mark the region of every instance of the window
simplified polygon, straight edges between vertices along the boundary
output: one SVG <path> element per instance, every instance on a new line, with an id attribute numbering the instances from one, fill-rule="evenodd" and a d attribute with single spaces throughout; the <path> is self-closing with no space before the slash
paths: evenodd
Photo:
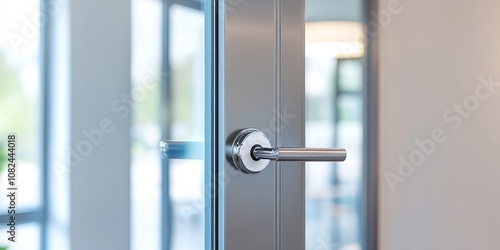
<path id="1" fill-rule="evenodd" d="M 43 249 L 44 219 L 44 194 L 45 158 L 44 151 L 45 135 L 44 130 L 45 114 L 44 105 L 43 70 L 41 62 L 42 40 L 46 18 L 39 0 L 8 1 L 0 0 L 0 134 L 0 187 L 2 194 L 0 201 L 0 218 L 2 222 L 8 221 L 9 217 L 7 213 L 8 202 L 4 194 L 7 189 L 7 173 L 6 168 L 7 136 L 11 133 L 15 134 L 16 146 L 15 156 L 16 164 L 16 202 L 15 206 L 16 216 L 16 239 L 22 238 L 31 240 L 19 240 L 14 243 L 7 240 L 6 233 L 7 229 L 4 222 L 0 227 L 2 234 L 0 238 L 0 247 L 6 247 L 10 250 L 23 249 Z"/>

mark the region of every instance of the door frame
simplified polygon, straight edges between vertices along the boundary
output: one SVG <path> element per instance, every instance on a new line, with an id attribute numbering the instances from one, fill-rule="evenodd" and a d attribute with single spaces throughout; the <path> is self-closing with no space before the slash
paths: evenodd
<path id="1" fill-rule="evenodd" d="M 379 97 L 378 70 L 377 66 L 378 58 L 378 30 L 381 26 L 377 23 L 376 16 L 372 13 L 378 13 L 378 0 L 363 0 L 363 19 L 365 26 L 365 55 L 363 59 L 363 69 L 364 73 L 363 82 L 363 160 L 363 196 L 364 200 L 363 209 L 363 249 L 378 250 L 378 227 L 379 171 L 379 161 L 378 157 L 379 153 L 378 149 L 380 145 L 378 137 L 379 131 L 378 127 L 379 107 L 378 95 Z"/>

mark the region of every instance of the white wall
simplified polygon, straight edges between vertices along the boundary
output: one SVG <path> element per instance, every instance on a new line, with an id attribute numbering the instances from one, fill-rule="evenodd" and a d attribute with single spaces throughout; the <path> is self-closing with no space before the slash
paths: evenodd
<path id="1" fill-rule="evenodd" d="M 488 0 L 464 1 L 442 0 L 401 0 L 402 12 L 391 14 L 391 20 L 384 22 L 385 26 L 379 29 L 379 78 L 380 94 L 379 191 L 379 248 L 384 250 L 461 249 L 498 249 L 500 242 L 500 40 L 500 1 Z M 437 139 L 445 142 L 436 143 L 436 149 L 430 151 L 420 166 L 418 148 L 413 140 L 429 138 L 435 129 L 442 129 L 442 135 Z M 398 173 L 399 155 L 408 160 L 413 155 L 413 166 Z M 468 103 L 469 112 L 465 109 L 462 115 L 454 113 L 454 104 L 463 104 Z M 497 86 L 485 87 L 478 79 L 482 77 L 487 79 L 491 75 Z M 391 177 L 397 181 L 393 192 L 386 178 L 389 172 L 396 174 L 400 177 Z M 379 10 L 387 10 L 390 0 L 379 0 Z"/>

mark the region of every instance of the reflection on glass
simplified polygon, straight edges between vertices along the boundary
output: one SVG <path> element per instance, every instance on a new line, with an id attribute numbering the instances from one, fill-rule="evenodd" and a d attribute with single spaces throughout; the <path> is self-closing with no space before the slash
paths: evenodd
<path id="1" fill-rule="evenodd" d="M 320 1 L 306 0 L 306 147 L 345 147 L 349 155 L 344 163 L 306 163 L 306 249 L 361 250 L 362 220 L 362 105 L 362 65 L 360 57 L 364 54 L 361 17 L 361 1 Z M 324 9 L 333 10 L 327 13 Z"/>
<path id="2" fill-rule="evenodd" d="M 0 151 L 5 155 L 7 145 L 5 144 L 7 133 L 16 133 L 16 154 L 17 180 L 16 185 L 21 188 L 18 192 L 17 202 L 18 206 L 18 212 L 27 211 L 39 208 L 41 204 L 41 184 L 40 133 L 41 116 L 40 93 L 39 49 L 40 43 L 40 22 L 38 21 L 40 4 L 38 0 L 12 1 L 0 0 L 0 32 L 2 36 L 0 43 Z M 2 158 L 0 169 L 0 190 L 6 190 L 6 178 L 5 163 Z M 3 196 L 0 200 L 0 207 L 7 207 Z M 6 213 L 0 210 L 0 214 Z"/>

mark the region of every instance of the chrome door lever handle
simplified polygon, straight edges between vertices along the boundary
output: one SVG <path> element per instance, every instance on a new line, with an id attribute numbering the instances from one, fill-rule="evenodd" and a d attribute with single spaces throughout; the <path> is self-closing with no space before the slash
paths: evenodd
<path id="1" fill-rule="evenodd" d="M 346 150 L 342 148 L 273 148 L 255 147 L 251 153 L 253 157 L 260 160 L 264 159 L 276 161 L 344 161 L 346 158 Z"/>
<path id="2" fill-rule="evenodd" d="M 263 132 L 257 129 L 252 128 L 248 128 L 237 132 L 230 145 L 226 145 L 228 150 L 227 155 L 232 164 L 237 168 L 243 172 L 248 173 L 257 173 L 263 170 L 268 164 L 270 160 L 277 161 L 344 161 L 346 158 L 346 150 L 342 148 L 290 148 L 286 147 L 278 148 L 272 148 L 269 141 Z"/>

